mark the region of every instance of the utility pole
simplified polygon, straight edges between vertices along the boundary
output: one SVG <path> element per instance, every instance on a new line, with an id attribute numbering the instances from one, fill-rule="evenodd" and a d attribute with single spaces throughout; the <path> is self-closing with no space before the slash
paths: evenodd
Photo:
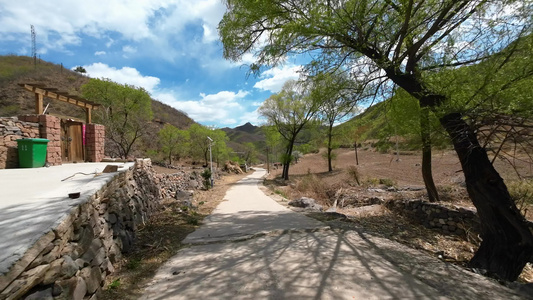
<path id="1" fill-rule="evenodd" d="M 212 153 L 212 143 L 213 141 L 208 135 L 207 138 L 209 141 L 209 147 L 210 159 L 210 163 L 211 179 L 210 177 L 211 183 L 211 187 L 215 186 L 214 185 L 213 172 Z"/>
<path id="2" fill-rule="evenodd" d="M 270 168 L 269 155 L 269 148 L 267 145 L 266 149 L 267 153 L 266 152 L 267 156 L 267 174 L 271 173 L 270 172 Z"/>

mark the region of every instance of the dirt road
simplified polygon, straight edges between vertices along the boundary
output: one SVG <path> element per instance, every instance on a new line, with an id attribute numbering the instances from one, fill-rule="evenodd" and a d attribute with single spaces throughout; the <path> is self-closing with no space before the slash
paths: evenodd
<path id="1" fill-rule="evenodd" d="M 266 170 L 258 169 L 255 173 L 242 180 L 228 191 L 225 199 L 200 228 L 185 239 L 191 246 L 182 250 L 162 267 L 146 288 L 142 299 L 510 299 L 521 299 L 510 290 L 481 276 L 469 272 L 403 245 L 356 230 L 337 230 L 325 229 L 323 224 L 287 209 L 263 194 L 258 187 Z"/>

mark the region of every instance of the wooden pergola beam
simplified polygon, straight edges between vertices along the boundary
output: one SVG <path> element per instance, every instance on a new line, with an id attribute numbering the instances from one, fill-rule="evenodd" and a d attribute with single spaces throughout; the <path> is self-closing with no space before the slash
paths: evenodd
<path id="1" fill-rule="evenodd" d="M 29 91 L 35 93 L 35 111 L 38 115 L 43 113 L 43 99 L 45 96 L 53 99 L 69 103 L 85 109 L 86 117 L 86 123 L 91 123 L 92 110 L 97 108 L 100 105 L 79 97 L 77 96 L 70 95 L 66 92 L 58 91 L 58 88 L 48 88 L 44 85 L 40 84 L 32 84 L 22 83 L 18 85 Z"/>

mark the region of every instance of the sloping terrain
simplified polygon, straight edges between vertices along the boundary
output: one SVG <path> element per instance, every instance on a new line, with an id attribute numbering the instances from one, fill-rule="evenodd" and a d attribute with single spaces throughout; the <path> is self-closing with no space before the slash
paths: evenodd
<path id="1" fill-rule="evenodd" d="M 40 60 L 34 65 L 32 57 L 8 55 L 9 56 L 0 56 L 0 117 L 7 117 L 34 113 L 34 95 L 17 85 L 20 83 L 26 83 L 43 84 L 47 86 L 59 89 L 73 95 L 80 95 L 81 86 L 89 81 L 88 77 L 81 74 L 65 68 L 63 66 Z M 173 108 L 156 100 L 152 99 L 153 118 L 155 122 L 155 126 L 159 127 L 166 123 L 169 123 L 181 129 L 186 128 L 195 122 L 183 112 Z M 62 117 L 84 119 L 84 113 L 83 109 L 60 101 L 55 101 L 44 97 L 44 104 L 45 108 L 49 104 L 47 113 Z"/>

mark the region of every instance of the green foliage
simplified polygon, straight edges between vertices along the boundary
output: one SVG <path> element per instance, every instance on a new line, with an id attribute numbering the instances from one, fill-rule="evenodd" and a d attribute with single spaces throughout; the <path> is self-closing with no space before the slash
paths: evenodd
<path id="1" fill-rule="evenodd" d="M 250 165 L 254 164 L 258 162 L 258 152 L 254 144 L 249 142 L 243 144 L 245 151 L 243 158 L 245 162 L 249 165 Z"/>
<path id="2" fill-rule="evenodd" d="M 115 289 L 119 287 L 120 285 L 120 278 L 114 280 L 109 284 L 108 289 Z"/>
<path id="3" fill-rule="evenodd" d="M 210 169 L 208 168 L 207 168 L 200 174 L 204 180 L 204 187 L 207 191 L 211 186 L 211 178 L 212 174 Z"/>
<path id="4" fill-rule="evenodd" d="M 76 72 L 81 73 L 83 74 L 87 72 L 86 69 L 81 66 L 77 66 L 74 70 Z"/>
<path id="5" fill-rule="evenodd" d="M 130 259 L 126 265 L 126 268 L 130 270 L 135 270 L 139 268 L 141 264 L 142 261 L 139 259 L 137 259 L 133 258 L 135 259 Z"/>
<path id="6" fill-rule="evenodd" d="M 318 153 L 319 151 L 318 147 L 315 145 L 307 143 L 306 144 L 302 144 L 295 147 L 297 151 L 298 151 L 305 155 L 305 154 L 314 153 Z"/>
<path id="7" fill-rule="evenodd" d="M 146 123 L 151 121 L 152 116 L 150 95 L 144 89 L 125 84 L 119 84 L 107 79 L 91 79 L 88 83 L 82 86 L 82 91 L 83 97 L 91 101 L 101 104 L 103 107 L 96 111 L 95 120 L 106 126 L 106 138 L 113 143 L 112 148 L 105 149 L 112 154 L 125 158 L 129 155 L 140 138 L 147 133 L 147 128 Z"/>
<path id="8" fill-rule="evenodd" d="M 225 132 L 219 129 L 212 129 L 198 124 L 194 124 L 189 127 L 190 141 L 190 153 L 192 158 L 196 160 L 203 160 L 206 166 L 209 162 L 209 146 L 211 143 L 213 161 L 218 163 L 228 159 L 231 149 L 227 147 L 226 143 L 228 139 Z M 208 137 L 212 139 L 212 143 L 208 138 Z"/>
<path id="9" fill-rule="evenodd" d="M 172 159 L 175 155 L 178 160 L 188 152 L 189 146 L 189 139 L 190 141 L 189 131 L 179 129 L 167 123 L 158 133 L 161 149 L 169 160 L 169 164 L 172 164 Z"/>
<path id="10" fill-rule="evenodd" d="M 196 212 L 194 211 L 192 212 L 186 216 L 186 221 L 188 224 L 196 226 L 200 224 L 200 220 L 203 218 Z"/>
<path id="11" fill-rule="evenodd" d="M 283 197 L 283 198 L 287 198 L 287 196 L 282 190 L 276 189 L 275 188 L 274 193 Z"/>
<path id="12" fill-rule="evenodd" d="M 269 125 L 274 126 L 281 136 L 285 143 L 286 147 L 282 158 L 282 162 L 290 162 L 295 142 L 298 135 L 310 122 L 318 112 L 319 104 L 311 97 L 309 97 L 308 93 L 301 84 L 295 81 L 287 81 L 280 92 L 268 98 L 259 109 L 259 113 L 267 119 Z M 288 168 L 284 168 L 282 176 L 286 181 L 288 178 Z"/>
<path id="13" fill-rule="evenodd" d="M 509 194 L 510 192 L 511 197 L 515 202 L 519 209 L 524 212 L 524 216 L 528 205 L 533 205 L 533 179 L 524 179 L 522 180 L 515 181 L 508 184 Z"/>

